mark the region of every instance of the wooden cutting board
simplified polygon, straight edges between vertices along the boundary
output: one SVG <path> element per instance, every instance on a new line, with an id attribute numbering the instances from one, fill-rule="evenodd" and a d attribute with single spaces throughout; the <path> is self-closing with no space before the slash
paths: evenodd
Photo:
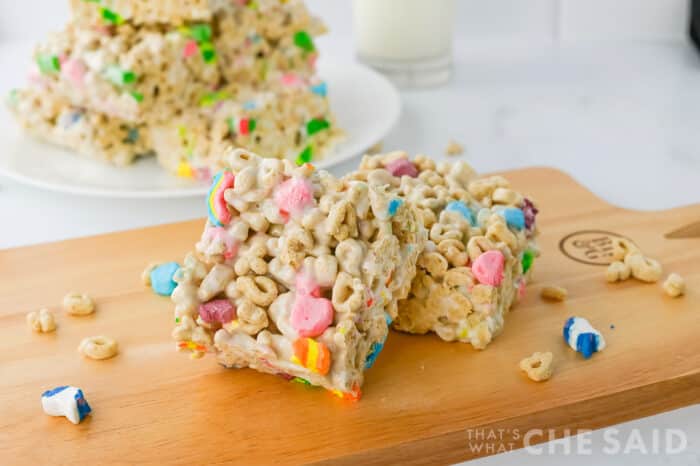
<path id="1" fill-rule="evenodd" d="M 200 236 L 201 220 L 0 252 L 0 447 L 2 462 L 34 464 L 121 463 L 201 464 L 218 463 L 438 464 L 458 461 L 522 445 L 525 430 L 596 428 L 700 402 L 700 238 L 666 240 L 663 234 L 700 219 L 700 205 L 663 212 L 634 212 L 609 206 L 561 172 L 542 167 L 506 173 L 516 187 L 539 201 L 542 257 L 535 263 L 535 280 L 526 298 L 507 318 L 505 332 L 481 353 L 459 343 L 444 343 L 434 336 L 411 336 L 392 332 L 383 353 L 366 377 L 363 399 L 358 404 L 340 400 L 327 392 L 248 370 L 225 370 L 211 356 L 195 361 L 176 351 L 171 339 L 172 313 L 170 300 L 156 296 L 140 285 L 140 272 L 150 260 L 180 260 Z M 664 295 L 660 287 L 632 281 L 611 286 L 604 281 L 604 264 L 610 234 L 628 236 L 667 269 L 684 275 L 689 289 L 686 297 L 673 300 Z M 42 414 L 40 393 L 62 383 L 82 387 L 94 412 L 79 426 Z M 568 348 L 561 337 L 563 323 L 571 315 L 586 316 L 605 336 L 609 348 L 587 360 Z M 103 334 L 117 338 L 122 352 L 110 361 L 83 360 L 75 350 L 82 337 Z M 552 380 L 540 384 L 529 381 L 517 368 L 519 360 L 535 351 L 553 351 L 556 365 Z M 61 298 L 70 290 L 90 293 L 98 302 L 95 315 L 76 319 L 59 311 Z M 34 335 L 25 324 L 25 314 L 46 305 L 56 311 L 59 325 L 56 334 Z M 567 303 L 548 304 L 539 298 L 539 288 L 546 284 L 560 284 L 570 291 Z M 473 440 L 495 428 L 504 429 L 499 440 Z M 475 445 L 486 443 L 494 445 L 475 452 Z"/>

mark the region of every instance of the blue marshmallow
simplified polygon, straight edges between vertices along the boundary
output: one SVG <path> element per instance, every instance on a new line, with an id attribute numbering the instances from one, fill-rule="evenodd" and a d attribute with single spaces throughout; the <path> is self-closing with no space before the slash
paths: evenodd
<path id="1" fill-rule="evenodd" d="M 516 229 L 520 230 L 524 229 L 526 224 L 525 219 L 525 215 L 521 209 L 512 207 L 508 207 L 500 211 L 500 213 L 504 218 L 508 226 Z"/>
<path id="2" fill-rule="evenodd" d="M 571 317 L 566 322 L 563 329 L 563 336 L 568 345 L 576 351 L 582 354 L 585 359 L 590 358 L 593 353 L 601 351 L 605 348 L 606 344 L 604 339 L 601 333 L 592 327 L 590 323 L 585 318 L 577 317 Z"/>
<path id="3" fill-rule="evenodd" d="M 473 213 L 469 207 L 463 202 L 459 201 L 451 201 L 446 205 L 445 211 L 452 212 L 457 212 L 461 214 L 465 219 L 469 221 L 472 226 L 476 226 L 476 220 Z"/>
<path id="4" fill-rule="evenodd" d="M 327 95 L 327 85 L 325 82 L 321 82 L 321 83 L 314 85 L 313 84 L 310 88 L 312 92 L 312 93 L 316 94 L 322 97 L 326 97 Z"/>
<path id="5" fill-rule="evenodd" d="M 181 267 L 175 262 L 169 262 L 158 266 L 151 271 L 150 276 L 151 286 L 154 292 L 162 296 L 171 296 L 178 284 L 173 280 L 175 274 Z"/>
<path id="6" fill-rule="evenodd" d="M 403 203 L 402 199 L 394 198 L 389 202 L 388 211 L 388 212 L 390 216 L 394 216 L 397 212 L 399 208 Z"/>

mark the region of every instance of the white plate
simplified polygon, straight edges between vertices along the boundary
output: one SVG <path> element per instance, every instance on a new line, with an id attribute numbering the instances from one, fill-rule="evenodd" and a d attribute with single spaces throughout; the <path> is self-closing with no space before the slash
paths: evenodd
<path id="1" fill-rule="evenodd" d="M 168 198 L 198 196 L 206 193 L 208 186 L 168 174 L 159 167 L 153 158 L 139 161 L 133 165 L 125 168 L 119 168 L 39 142 L 22 133 L 7 110 L 0 111 L 0 137 L 3 147 L 0 151 L 0 174 L 26 184 L 49 190 L 91 196 L 119 198 Z M 364 66 L 353 63 L 320 62 L 319 73 L 328 84 L 331 106 L 337 117 L 339 126 L 345 130 L 347 137 L 333 152 L 314 164 L 320 168 L 327 168 L 361 154 L 384 137 L 396 122 L 400 114 L 400 96 L 392 84 L 379 74 Z M 0 48 L 0 57 L 8 57 L 7 45 Z M 11 69 L 5 65 L 6 58 L 1 58 L 0 69 Z M 9 92 L 9 85 L 0 88 L 0 92 Z"/>

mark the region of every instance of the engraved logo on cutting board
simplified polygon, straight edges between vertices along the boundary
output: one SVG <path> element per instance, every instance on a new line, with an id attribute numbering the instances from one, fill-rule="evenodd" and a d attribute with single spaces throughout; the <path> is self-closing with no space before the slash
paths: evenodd
<path id="1" fill-rule="evenodd" d="M 618 238 L 629 239 L 616 233 L 599 230 L 585 230 L 572 233 L 566 236 L 560 241 L 559 246 L 562 253 L 569 258 L 577 262 L 590 265 L 596 265 L 605 266 L 613 262 L 613 239 Z"/>

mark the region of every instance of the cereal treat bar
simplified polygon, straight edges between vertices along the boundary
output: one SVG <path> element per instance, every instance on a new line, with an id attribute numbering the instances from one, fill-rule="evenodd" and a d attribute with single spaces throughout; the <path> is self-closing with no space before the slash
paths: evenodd
<path id="1" fill-rule="evenodd" d="M 326 27 L 320 19 L 310 14 L 303 1 L 280 2 L 276 1 L 250 3 L 256 7 L 239 8 L 233 15 L 229 12 L 219 12 L 213 17 L 217 32 L 214 36 L 213 42 L 217 51 L 219 67 L 222 74 L 229 83 L 237 83 L 259 81 L 268 81 L 288 72 L 306 79 L 313 75 L 318 54 L 315 44 L 315 38 L 326 32 Z"/>
<path id="2" fill-rule="evenodd" d="M 249 24 L 253 21 L 263 25 L 266 37 L 277 38 L 287 33 L 305 29 L 311 21 L 319 21 L 309 15 L 302 0 L 91 0 L 70 0 L 73 20 L 85 27 L 106 26 L 114 26 L 127 23 L 140 26 L 170 24 L 177 26 L 194 22 L 211 22 L 218 14 L 238 15 Z"/>
<path id="3" fill-rule="evenodd" d="M 95 112 L 90 112 L 74 106 L 38 86 L 23 90 L 12 91 L 9 97 L 9 107 L 22 127 L 39 140 L 70 149 L 83 155 L 100 159 L 119 166 L 129 165 L 138 157 L 151 155 L 151 151 L 147 133 L 139 126 Z"/>
<path id="4" fill-rule="evenodd" d="M 280 84 L 277 89 L 263 92 L 231 86 L 207 95 L 199 110 L 166 123 L 151 126 L 150 133 L 152 148 L 157 155 L 160 163 L 170 171 L 185 177 L 217 172 L 225 166 L 220 156 L 228 146 L 241 147 L 276 158 L 293 160 L 299 165 L 321 159 L 343 137 L 343 133 L 337 126 L 325 93 L 325 83 L 296 79 L 293 83 Z"/>
<path id="5" fill-rule="evenodd" d="M 213 9 L 219 4 L 228 3 L 221 0 L 70 0 L 73 16 L 79 21 L 89 25 L 100 24 L 120 24 L 127 21 L 136 24 L 149 24 L 164 23 L 181 24 L 186 21 L 207 21 L 211 18 Z"/>
<path id="6" fill-rule="evenodd" d="M 14 91 L 10 96 L 10 107 L 22 125 L 37 138 L 53 144 L 69 148 L 85 155 L 97 157 L 117 165 L 125 165 L 142 156 L 156 154 L 161 165 L 174 174 L 209 181 L 212 174 L 225 166 L 220 156 L 228 146 L 244 147 L 252 150 L 266 150 L 269 156 L 294 160 L 301 164 L 322 158 L 343 136 L 343 132 L 337 127 L 325 96 L 314 91 L 324 83 L 303 83 L 299 85 L 282 87 L 279 92 L 262 92 L 239 88 L 208 93 L 198 107 L 186 114 L 161 123 L 137 124 L 71 105 L 48 89 L 36 86 L 20 91 Z"/>
<path id="7" fill-rule="evenodd" d="M 72 24 L 63 31 L 53 35 L 35 51 L 36 69 L 32 71 L 31 82 L 40 84 L 56 95 L 62 96 L 72 104 L 119 119 L 138 123 L 150 120 L 163 120 L 196 104 L 208 92 L 220 84 L 221 78 L 215 62 L 208 63 L 206 57 L 199 53 L 184 56 L 183 52 L 190 39 L 179 31 L 163 32 L 147 29 L 134 29 L 128 26 L 120 27 L 117 34 L 105 33 L 99 30 L 79 28 Z"/>
<path id="8" fill-rule="evenodd" d="M 535 242 L 536 229 L 535 218 L 537 211 L 532 202 L 510 188 L 508 181 L 500 176 L 479 178 L 471 167 L 463 161 L 438 164 L 424 156 L 417 156 L 412 162 L 404 151 L 382 155 L 365 156 L 358 171 L 348 175 L 348 179 L 365 181 L 372 187 L 385 187 L 419 210 L 422 222 L 429 233 L 429 239 L 418 261 L 418 270 L 408 297 L 399 303 L 399 314 L 392 324 L 395 329 L 411 333 L 435 332 L 444 340 L 470 343 L 474 348 L 483 349 L 502 331 L 504 317 L 518 297 L 524 293 L 527 279 L 534 259 L 538 254 Z"/>
<path id="9" fill-rule="evenodd" d="M 260 21 L 242 15 L 222 14 L 212 23 L 199 23 L 176 27 L 135 27 L 125 24 L 111 28 L 86 28 L 72 22 L 61 32 L 53 35 L 35 51 L 36 68 L 32 72 L 34 81 L 38 81 L 73 104 L 132 122 L 165 121 L 195 106 L 210 93 L 228 83 L 243 86 L 258 87 L 270 83 L 286 82 L 290 85 L 314 75 L 317 55 L 312 35 L 304 30 L 274 39 L 274 43 L 260 35 L 255 28 Z M 309 21 L 308 25 L 320 33 L 324 30 Z M 281 9 L 276 15 L 286 17 Z"/>
<path id="10" fill-rule="evenodd" d="M 287 160 L 262 159 L 252 153 L 238 149 L 225 155 L 228 168 L 215 176 L 207 201 L 209 217 L 201 238 L 173 279 L 179 284 L 171 296 L 175 306 L 175 327 L 173 335 L 180 348 L 191 351 L 194 357 L 215 351 L 220 364 L 232 368 L 250 368 L 325 388 L 344 398 L 359 398 L 364 370 L 372 366 L 387 337 L 389 324 L 397 317 L 397 300 L 408 295 L 415 272 L 415 264 L 427 237 L 414 208 L 382 187 L 373 187 L 362 181 L 340 180 L 323 171 L 316 171 L 310 163 L 298 166 Z"/>

